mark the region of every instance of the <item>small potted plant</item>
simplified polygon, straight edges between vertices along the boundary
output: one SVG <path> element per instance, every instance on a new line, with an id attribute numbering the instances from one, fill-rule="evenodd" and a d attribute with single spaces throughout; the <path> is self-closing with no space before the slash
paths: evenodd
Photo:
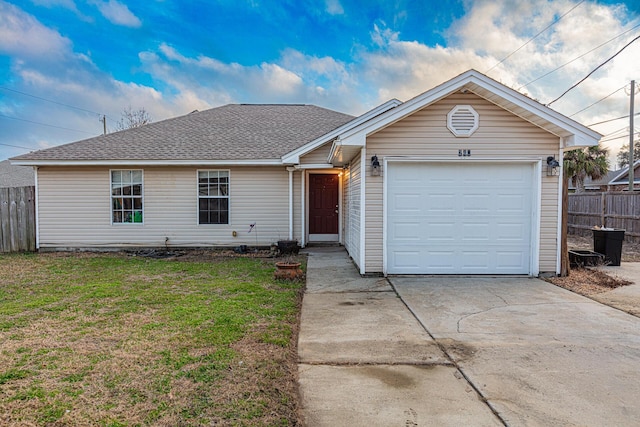
<path id="1" fill-rule="evenodd" d="M 296 260 L 297 259 L 291 257 L 287 257 L 281 261 L 276 262 L 276 269 L 274 273 L 274 278 L 278 280 L 288 280 L 293 281 L 300 280 L 305 276 L 301 268 L 301 263 Z"/>

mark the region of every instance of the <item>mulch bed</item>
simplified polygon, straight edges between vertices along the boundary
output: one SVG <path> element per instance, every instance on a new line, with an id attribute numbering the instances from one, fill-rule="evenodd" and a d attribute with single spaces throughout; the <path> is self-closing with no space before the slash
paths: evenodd
<path id="1" fill-rule="evenodd" d="M 546 280 L 555 285 L 569 290 L 582 295 L 589 296 L 608 291 L 623 286 L 632 284 L 632 282 L 619 278 L 611 276 L 599 270 L 587 268 L 582 268 L 578 269 L 572 269 L 568 277 L 555 277 L 549 278 Z"/>

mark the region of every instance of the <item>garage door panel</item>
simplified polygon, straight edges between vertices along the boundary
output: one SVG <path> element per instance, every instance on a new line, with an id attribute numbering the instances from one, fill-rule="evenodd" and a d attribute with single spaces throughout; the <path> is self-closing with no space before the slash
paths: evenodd
<path id="1" fill-rule="evenodd" d="M 498 222 L 495 228 L 496 238 L 497 241 L 505 244 L 510 242 L 518 244 L 524 244 L 529 242 L 529 229 L 523 223 L 518 223 Z"/>
<path id="2" fill-rule="evenodd" d="M 490 256 L 489 252 L 485 250 L 486 251 L 461 251 L 462 263 L 462 267 L 466 269 L 470 268 L 485 269 L 490 263 Z"/>
<path id="3" fill-rule="evenodd" d="M 466 192 L 462 194 L 462 199 L 460 200 L 462 212 L 465 214 L 487 214 L 492 211 L 492 206 L 496 204 L 491 198 L 490 194 L 475 194 Z"/>
<path id="4" fill-rule="evenodd" d="M 525 261 L 525 257 L 529 255 L 522 251 L 499 251 L 496 253 L 496 257 L 498 268 L 503 268 L 507 269 L 520 267 L 521 263 Z"/>
<path id="5" fill-rule="evenodd" d="M 425 203 L 427 212 L 438 213 L 453 213 L 456 208 L 456 201 L 455 197 L 451 194 L 445 194 L 431 193 L 426 195 L 425 199 Z M 425 189 L 420 189 L 423 191 Z"/>
<path id="6" fill-rule="evenodd" d="M 521 194 L 498 194 L 496 200 L 494 200 L 494 204 L 495 208 L 498 213 L 505 212 L 513 212 L 523 214 L 529 205 L 529 201 Z"/>
<path id="7" fill-rule="evenodd" d="M 452 222 L 427 222 L 426 226 L 416 230 L 416 235 L 420 236 L 420 240 L 421 240 L 427 243 L 446 242 L 454 241 L 454 237 L 456 226 L 456 222 L 450 221 Z"/>
<path id="8" fill-rule="evenodd" d="M 485 164 L 464 162 L 467 164 L 433 163 L 389 164 L 387 171 L 388 206 L 387 211 L 387 272 L 391 274 L 528 274 L 530 270 L 531 247 L 533 168 L 532 164 Z M 397 174 L 415 177 L 414 182 L 420 181 L 420 186 L 408 189 L 395 179 Z M 401 206 L 406 193 L 412 193 L 406 208 Z"/>
<path id="9" fill-rule="evenodd" d="M 413 269 L 415 272 L 412 274 L 419 274 L 421 256 L 419 251 L 406 251 L 398 250 L 393 253 L 393 263 L 399 268 L 403 268 L 408 270 Z"/>
<path id="10" fill-rule="evenodd" d="M 391 234 L 395 241 L 401 242 L 403 241 L 405 242 L 412 241 L 412 242 L 420 240 L 420 236 L 416 231 L 420 226 L 420 222 L 395 222 L 392 227 Z"/>
<path id="11" fill-rule="evenodd" d="M 414 214 L 417 212 L 421 212 L 422 202 L 421 198 L 419 194 L 406 194 L 398 194 L 394 195 L 393 200 L 392 207 L 392 212 L 400 213 L 401 212 L 406 212 L 410 214 Z"/>
<path id="12" fill-rule="evenodd" d="M 463 229 L 462 232 L 462 240 L 468 242 L 490 242 L 490 237 L 489 239 L 491 226 L 488 222 L 480 223 L 472 223 L 469 222 L 462 224 Z"/>

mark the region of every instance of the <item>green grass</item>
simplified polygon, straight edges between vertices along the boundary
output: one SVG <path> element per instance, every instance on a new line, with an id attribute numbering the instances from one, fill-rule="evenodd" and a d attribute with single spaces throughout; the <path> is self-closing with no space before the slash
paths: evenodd
<path id="1" fill-rule="evenodd" d="M 231 258 L 199 260 L 191 256 L 184 260 L 161 260 L 115 254 L 30 254 L 0 256 L 4 279 L 0 286 L 0 415 L 0 420 L 36 424 L 127 426 L 150 425 L 294 425 L 297 421 L 297 394 L 295 390 L 293 344 L 302 284 L 278 283 L 273 280 L 273 261 L 254 258 Z"/>

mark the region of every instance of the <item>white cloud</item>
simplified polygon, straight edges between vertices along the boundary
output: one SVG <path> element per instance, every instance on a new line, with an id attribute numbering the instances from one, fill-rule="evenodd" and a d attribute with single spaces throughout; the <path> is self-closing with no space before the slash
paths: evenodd
<path id="1" fill-rule="evenodd" d="M 518 88 L 638 24 L 638 20 L 631 22 L 624 7 L 585 2 L 537 38 L 521 48 L 532 36 L 577 4 L 577 0 L 515 2 L 508 0 L 479 0 L 465 3 L 465 13 L 444 32 L 446 43 L 442 46 L 430 46 L 420 42 L 403 39 L 400 29 L 379 21 L 372 24 L 369 48 L 354 43 L 351 58 L 340 60 L 331 56 L 313 55 L 293 49 L 284 49 L 278 58 L 257 64 L 241 64 L 202 54 L 185 54 L 181 46 L 161 44 L 155 49 L 139 53 L 140 71 L 148 73 L 159 89 L 117 80 L 97 68 L 87 56 L 73 52 L 72 42 L 19 9 L 0 0 L 0 53 L 12 55 L 12 70 L 29 92 L 40 93 L 73 105 L 81 105 L 117 118 L 122 109 L 135 101 L 133 108 L 144 107 L 156 120 L 234 102 L 309 103 L 353 114 L 359 114 L 391 98 L 407 100 L 471 68 L 485 73 L 514 50 L 521 49 L 487 74 L 509 87 Z M 551 107 L 565 114 L 572 114 L 614 91 L 640 75 L 640 41 Z M 616 51 L 637 34 L 637 29 L 576 61 L 520 90 L 544 103 L 556 97 Z M 96 117 L 57 109 L 52 113 L 48 106 L 33 102 L 33 119 L 94 132 L 101 126 Z M 628 114 L 628 97 L 622 91 L 573 118 L 587 124 Z M 104 16 L 121 25 L 141 25 L 140 21 L 121 3 L 112 1 L 98 3 Z M 344 13 L 340 1 L 326 0 L 317 13 Z M 606 135 L 625 126 L 624 120 L 595 128 Z M 67 142 L 87 135 L 66 133 L 63 140 L 49 139 L 52 143 Z M 18 111 L 26 105 L 3 103 L 3 111 Z M 614 154 L 625 139 L 608 142 Z M 37 143 L 47 138 L 41 133 L 25 141 Z M 51 0 L 48 4 L 69 5 L 71 0 Z M 40 67 L 41 57 L 48 58 L 47 67 Z"/>
<path id="2" fill-rule="evenodd" d="M 0 53 L 15 56 L 19 58 L 32 58 L 53 57 L 61 54 L 65 54 L 69 53 L 72 45 L 71 41 L 57 32 L 44 26 L 31 16 L 13 5 L 0 1 Z"/>
<path id="3" fill-rule="evenodd" d="M 133 14 L 126 5 L 121 3 L 116 0 L 109 0 L 107 1 L 96 1 L 94 3 L 104 17 L 112 23 L 118 25 L 136 28 L 142 25 L 140 19 Z"/>
<path id="4" fill-rule="evenodd" d="M 339 0 L 325 0 L 326 8 L 326 12 L 330 14 L 331 15 L 340 15 L 344 14 L 344 9 L 342 5 Z"/>
<path id="5" fill-rule="evenodd" d="M 480 53 L 488 66 L 479 70 L 485 72 L 515 50 L 521 48 L 501 64 L 489 71 L 488 75 L 510 86 L 517 88 L 574 59 L 570 64 L 522 88 L 521 91 L 544 103 L 550 102 L 606 60 L 638 33 L 633 31 L 578 59 L 577 58 L 638 24 L 638 17 L 630 23 L 630 15 L 623 4 L 610 6 L 592 2 L 583 2 L 534 40 L 521 47 L 546 26 L 578 4 L 576 1 L 556 1 L 538 0 L 534 2 L 519 2 L 482 0 L 470 4 L 464 16 L 449 29 L 448 36 L 456 46 Z M 640 74 L 640 64 L 635 60 L 640 54 L 640 43 L 636 43 L 554 104 L 553 108 L 566 115 L 571 115 L 608 95 Z M 628 114 L 628 97 L 621 91 L 613 96 L 574 116 L 581 123 L 587 124 Z M 625 125 L 621 121 L 595 127 L 600 133 L 606 134 Z M 614 155 L 625 140 L 617 140 L 606 143 Z"/>
<path id="6" fill-rule="evenodd" d="M 32 0 L 33 3 L 37 5 L 52 8 L 50 7 L 60 6 L 66 8 L 70 10 L 77 10 L 76 4 L 75 4 L 74 0 Z"/>

